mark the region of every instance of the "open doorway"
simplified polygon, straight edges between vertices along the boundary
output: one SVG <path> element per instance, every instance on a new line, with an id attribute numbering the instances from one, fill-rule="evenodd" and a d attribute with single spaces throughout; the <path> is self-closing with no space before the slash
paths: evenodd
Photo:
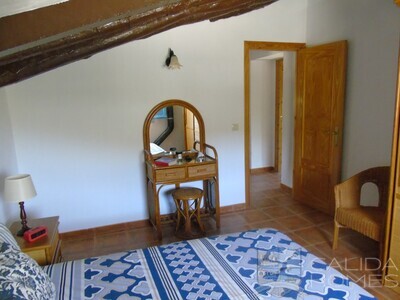
<path id="1" fill-rule="evenodd" d="M 280 51 L 272 51 L 256 50 L 250 52 L 250 93 L 251 97 L 250 106 L 250 112 L 251 118 L 250 122 L 251 150 L 251 162 L 250 171 L 252 175 L 255 175 L 267 172 L 278 172 L 281 170 L 282 154 L 282 125 L 283 79 L 283 70 L 284 52 Z"/>
<path id="2" fill-rule="evenodd" d="M 254 42 L 246 41 L 244 46 L 245 86 L 245 170 L 246 206 L 250 208 L 251 202 L 251 191 L 250 187 L 251 181 L 251 170 L 256 169 L 263 170 L 263 168 L 257 168 L 255 163 L 251 163 L 256 159 L 252 154 L 255 146 L 252 142 L 252 136 L 256 141 L 261 139 L 256 130 L 253 133 L 252 128 L 260 120 L 253 120 L 253 114 L 257 119 L 256 112 L 252 114 L 251 89 L 251 75 L 252 58 L 258 55 L 262 56 L 283 55 L 283 65 L 285 65 L 284 53 L 288 53 L 292 52 L 291 56 L 295 58 L 294 52 L 306 46 L 302 43 L 284 43 L 262 42 Z M 272 122 L 273 131 L 270 138 L 269 146 L 267 147 L 272 154 L 268 156 L 273 158 L 273 167 L 265 166 L 266 170 L 275 168 L 277 159 L 279 162 L 279 141 L 274 140 L 280 132 L 275 133 L 279 128 L 280 114 L 276 112 L 275 85 L 276 85 L 275 74 L 273 77 L 274 92 L 273 90 L 274 98 L 273 109 L 269 109 L 269 113 L 272 117 L 264 116 L 262 121 L 269 121 L 269 128 Z M 288 151 L 292 154 L 286 154 L 291 161 L 283 165 L 288 169 L 284 174 L 288 174 L 290 178 L 285 180 L 291 180 L 292 172 L 292 168 L 289 163 L 292 163 L 293 155 L 292 149 Z M 291 107 L 292 114 L 294 111 L 294 92 L 289 104 Z M 295 59 L 292 59 L 291 63 L 294 71 Z M 273 59 L 274 72 L 276 72 L 276 63 Z M 284 141 L 281 148 L 284 154 L 285 150 Z M 288 142 L 289 146 L 293 147 L 293 140 Z M 295 79 L 291 78 L 292 84 L 295 84 Z M 264 164 L 269 159 L 265 156 Z M 282 113 L 285 114 L 285 108 Z M 293 135 L 293 126 L 291 130 Z M 264 136 L 262 138 L 268 138 Z M 256 121 L 255 123 L 251 121 Z M 284 119 L 283 124 L 284 127 Z"/>

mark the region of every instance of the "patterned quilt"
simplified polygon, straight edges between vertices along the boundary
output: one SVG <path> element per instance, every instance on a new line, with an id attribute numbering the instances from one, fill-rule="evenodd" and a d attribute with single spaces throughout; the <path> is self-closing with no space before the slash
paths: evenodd
<path id="1" fill-rule="evenodd" d="M 366 300 L 375 298 L 359 286 L 303 248 L 281 232 L 273 229 L 260 229 L 237 233 L 179 242 L 166 245 L 61 263 L 44 267 L 56 285 L 58 299 L 311 299 L 355 299 Z"/>

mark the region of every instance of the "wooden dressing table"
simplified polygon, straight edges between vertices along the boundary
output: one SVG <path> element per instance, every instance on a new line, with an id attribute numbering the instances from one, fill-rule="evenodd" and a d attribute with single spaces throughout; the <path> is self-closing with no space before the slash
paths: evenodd
<path id="1" fill-rule="evenodd" d="M 202 215 L 209 215 L 215 220 L 217 229 L 220 227 L 219 188 L 218 173 L 218 157 L 216 149 L 212 146 L 205 143 L 205 133 L 203 120 L 199 112 L 190 104 L 181 100 L 168 100 L 159 104 L 151 110 L 146 119 L 143 132 L 146 172 L 147 198 L 149 214 L 149 219 L 157 233 L 158 239 L 162 240 L 162 219 L 160 213 L 160 192 L 162 188 L 168 185 L 174 185 L 178 189 L 181 183 L 199 181 L 203 181 L 204 201 L 203 199 Z M 188 122 L 192 122 L 193 118 L 185 118 L 185 127 L 192 131 L 194 127 L 198 128 L 197 132 L 185 132 L 185 145 L 193 145 L 192 151 L 183 151 L 183 158 L 182 162 L 174 165 L 166 166 L 159 166 L 154 162 L 161 157 L 173 157 L 169 152 L 157 154 L 151 154 L 150 149 L 150 126 L 155 115 L 161 110 L 172 106 L 179 106 L 183 108 L 185 117 L 188 109 L 192 114 L 196 121 L 196 126 L 186 126 Z M 194 158 L 187 162 L 184 156 L 189 155 L 193 156 L 193 150 L 203 153 L 205 157 L 201 160 Z M 174 118 L 180 117 L 175 114 Z M 198 141 L 193 140 L 198 137 Z"/>

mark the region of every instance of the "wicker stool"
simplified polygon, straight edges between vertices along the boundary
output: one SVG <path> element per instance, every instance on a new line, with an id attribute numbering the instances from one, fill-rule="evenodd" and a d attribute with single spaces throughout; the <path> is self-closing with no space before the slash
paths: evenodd
<path id="1" fill-rule="evenodd" d="M 203 191 L 198 188 L 193 188 L 180 188 L 173 191 L 172 195 L 176 205 L 177 211 L 177 217 L 176 234 L 181 237 L 186 238 L 192 238 L 196 237 L 200 235 L 204 235 L 204 228 L 200 216 L 200 212 L 201 200 L 203 196 Z M 200 229 L 200 233 L 193 232 L 191 222 L 194 217 L 198 224 Z M 182 234 L 178 232 L 180 225 L 182 216 L 185 221 L 184 230 Z"/>

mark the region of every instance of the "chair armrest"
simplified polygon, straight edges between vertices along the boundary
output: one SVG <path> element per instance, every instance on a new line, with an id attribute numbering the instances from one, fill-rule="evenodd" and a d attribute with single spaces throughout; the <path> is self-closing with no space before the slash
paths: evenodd
<path id="1" fill-rule="evenodd" d="M 343 208 L 356 208 L 360 207 L 360 196 L 361 190 L 360 181 L 357 175 L 356 175 L 341 183 L 337 184 L 334 188 L 335 198 L 335 209 L 342 207 Z"/>

